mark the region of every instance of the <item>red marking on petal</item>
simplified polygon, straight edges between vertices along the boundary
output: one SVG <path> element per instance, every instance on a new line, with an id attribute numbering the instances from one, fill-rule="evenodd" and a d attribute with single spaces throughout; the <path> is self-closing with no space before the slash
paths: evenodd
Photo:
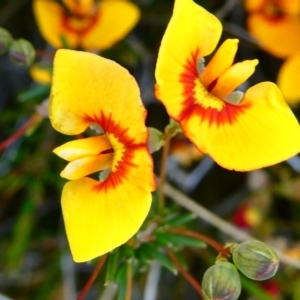
<path id="1" fill-rule="evenodd" d="M 88 32 L 96 25 L 99 20 L 99 14 L 95 14 L 91 16 L 83 16 L 79 15 L 71 14 L 65 11 L 64 12 L 61 25 L 66 31 L 79 36 L 83 36 L 84 35 Z M 82 22 L 86 22 L 86 24 L 80 28 L 75 27 L 72 25 L 72 21 Z"/>
<path id="2" fill-rule="evenodd" d="M 224 101 L 224 107 L 219 111 L 214 108 L 205 108 L 197 103 L 197 99 L 195 99 L 194 89 L 195 87 L 195 80 L 199 77 L 197 71 L 197 67 L 198 51 L 195 51 L 187 61 L 185 68 L 185 72 L 180 75 L 180 82 L 184 85 L 184 89 L 183 96 L 184 98 L 183 105 L 184 108 L 176 121 L 187 121 L 191 116 L 196 115 L 199 117 L 199 123 L 206 121 L 211 125 L 216 123 L 219 127 L 225 124 L 233 124 L 237 119 L 239 115 L 245 111 L 249 106 L 243 105 L 233 105 Z"/>
<path id="3" fill-rule="evenodd" d="M 110 173 L 106 180 L 98 184 L 95 188 L 96 191 L 107 191 L 116 188 L 117 185 L 122 184 L 128 177 L 127 175 L 130 169 L 132 173 L 132 168 L 136 168 L 138 166 L 133 162 L 136 151 L 144 150 L 148 148 L 146 142 L 137 144 L 134 139 L 127 134 L 128 129 L 123 127 L 112 119 L 112 115 L 105 116 L 102 111 L 98 117 L 94 116 L 93 119 L 89 117 L 85 117 L 88 122 L 95 123 L 99 124 L 105 133 L 111 133 L 125 146 L 125 150 L 122 157 L 122 160 L 119 161 L 115 171 Z M 109 149 L 113 151 L 113 149 Z"/>

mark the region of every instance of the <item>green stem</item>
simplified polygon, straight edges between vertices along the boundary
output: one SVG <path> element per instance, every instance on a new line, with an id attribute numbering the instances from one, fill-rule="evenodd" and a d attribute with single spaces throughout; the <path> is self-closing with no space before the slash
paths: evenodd
<path id="1" fill-rule="evenodd" d="M 165 143 L 163 149 L 161 164 L 160 171 L 159 189 L 158 192 L 158 206 L 159 214 L 162 215 L 165 203 L 164 192 L 163 188 L 165 183 L 166 177 L 166 167 L 167 159 L 169 154 L 170 144 L 170 139 L 171 139 L 167 134 L 165 141 Z"/>

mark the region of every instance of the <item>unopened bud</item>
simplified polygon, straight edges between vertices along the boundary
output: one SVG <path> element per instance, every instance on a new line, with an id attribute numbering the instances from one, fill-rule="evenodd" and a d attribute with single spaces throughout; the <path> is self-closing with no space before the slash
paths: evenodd
<path id="1" fill-rule="evenodd" d="M 228 262 L 222 261 L 210 267 L 204 274 L 202 281 L 202 289 L 203 295 L 205 300 L 216 300 L 214 299 L 223 300 L 237 300 L 241 292 L 241 284 L 239 275 L 237 270 L 235 266 Z"/>
<path id="2" fill-rule="evenodd" d="M 232 255 L 233 261 L 237 268 L 246 276 L 251 279 L 260 281 L 268 279 L 274 276 L 278 269 L 279 265 L 279 261 L 278 257 L 276 253 L 271 247 L 264 243 L 256 240 L 251 240 L 238 244 L 234 247 L 232 251 Z"/>
<path id="3" fill-rule="evenodd" d="M 13 40 L 12 36 L 11 35 L 8 31 L 1 27 L 0 28 L 0 54 L 2 54 L 6 52 L 9 48 Z"/>
<path id="4" fill-rule="evenodd" d="M 23 66 L 29 66 L 33 61 L 35 57 L 35 51 L 31 43 L 26 40 L 22 39 L 14 40 L 9 50 L 9 54 L 11 58 L 12 61 L 18 65 Z"/>

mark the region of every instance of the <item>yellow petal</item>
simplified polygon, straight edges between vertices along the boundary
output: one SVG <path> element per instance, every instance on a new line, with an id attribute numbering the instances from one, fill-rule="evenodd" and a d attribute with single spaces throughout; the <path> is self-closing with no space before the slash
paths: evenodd
<path id="1" fill-rule="evenodd" d="M 42 84 L 50 84 L 51 82 L 51 69 L 47 66 L 45 66 L 40 63 L 34 63 L 30 68 L 29 70 L 31 78 L 36 82 Z"/>
<path id="2" fill-rule="evenodd" d="M 118 171 L 110 174 L 106 181 L 100 183 L 89 178 L 85 178 L 69 182 L 65 185 L 62 196 L 62 206 L 67 235 L 73 257 L 76 262 L 84 262 L 106 253 L 121 245 L 130 239 L 139 229 L 146 217 L 150 208 L 151 202 L 151 192 L 155 187 L 152 170 L 152 161 L 146 149 L 141 148 L 126 154 L 126 158 L 130 157 L 130 165 L 125 161 L 119 167 Z"/>
<path id="3" fill-rule="evenodd" d="M 210 91 L 213 95 L 221 99 L 224 99 L 249 78 L 253 74 L 255 70 L 255 66 L 259 63 L 257 59 L 255 60 L 247 60 L 240 63 L 236 63 L 222 74 L 218 79 L 216 84 Z"/>
<path id="4" fill-rule="evenodd" d="M 102 154 L 95 156 L 88 156 L 81 158 L 75 160 L 70 162 L 61 173 L 60 176 L 69 180 L 74 180 L 82 178 L 93 173 L 98 172 L 104 170 L 110 169 L 112 165 L 113 157 L 113 153 L 109 153 L 107 154 Z"/>
<path id="5" fill-rule="evenodd" d="M 140 12 L 137 6 L 130 2 L 125 0 L 113 1 L 115 0 L 104 0 L 99 3 L 99 7 L 97 23 L 87 32 L 82 40 L 81 45 L 84 49 L 99 49 L 103 50 L 108 48 L 126 36 L 130 31 L 135 26 L 138 21 L 140 17 Z"/>
<path id="6" fill-rule="evenodd" d="M 77 48 L 80 43 L 80 37 L 76 31 L 69 30 L 67 25 L 72 22 L 72 18 L 69 18 L 63 7 L 55 1 L 49 0 L 33 0 L 33 8 L 36 20 L 40 31 L 45 40 L 55 48 L 61 48 L 65 46 L 63 41 L 63 39 L 69 48 Z"/>
<path id="7" fill-rule="evenodd" d="M 66 160 L 70 161 L 88 156 L 94 156 L 99 154 L 102 152 L 106 152 L 112 148 L 112 147 L 106 135 L 102 135 L 100 136 L 96 136 L 83 139 L 75 140 L 64 144 L 54 149 L 53 152 L 60 157 Z"/>
<path id="8" fill-rule="evenodd" d="M 295 53 L 300 52 L 300 39 L 298 38 L 300 35 L 300 20 L 298 16 L 288 15 L 283 16 L 279 17 L 268 17 L 263 14 L 259 13 L 254 13 L 249 15 L 247 22 L 248 28 L 250 33 L 253 37 L 257 39 L 261 47 L 273 55 L 280 58 L 284 58 Z"/>
<path id="9" fill-rule="evenodd" d="M 295 155 L 300 151 L 300 130 L 298 122 L 284 100 L 277 86 L 271 83 L 265 82 L 256 85 L 250 88 L 245 94 L 243 102 L 238 107 L 227 103 L 220 113 L 213 109 L 204 111 L 197 106 L 193 107 L 193 111 L 188 118 L 184 118 L 181 123 L 184 132 L 197 147 L 201 151 L 208 154 L 220 165 L 225 168 L 240 171 L 248 171 L 269 166 L 278 163 Z"/>
<path id="10" fill-rule="evenodd" d="M 295 15 L 300 13 L 300 1 L 298 0 L 277 0 L 276 3 L 279 9 L 285 13 L 290 14 L 295 14 Z"/>
<path id="11" fill-rule="evenodd" d="M 182 109 L 183 104 L 181 95 L 183 91 L 183 87 L 177 82 L 186 80 L 186 78 L 180 78 L 185 71 L 186 62 L 188 61 L 190 66 L 193 70 L 194 76 L 198 76 L 196 68 L 197 60 L 201 57 L 208 55 L 214 50 L 219 40 L 221 34 L 222 28 L 221 24 L 217 18 L 196 4 L 191 0 L 176 0 L 173 15 L 168 25 L 162 40 L 160 48 L 155 72 L 156 82 L 156 95 L 158 99 L 171 102 L 167 108 L 169 115 L 178 115 Z"/>
<path id="12" fill-rule="evenodd" d="M 81 1 L 73 0 L 62 0 L 62 1 L 66 7 L 67 6 L 70 11 L 75 14 L 80 15 L 88 15 L 92 13 L 95 8 L 95 1 L 93 0 L 79 0 Z"/>
<path id="13" fill-rule="evenodd" d="M 300 59 L 300 54 L 297 54 L 290 57 L 284 62 L 279 71 L 277 80 L 278 86 L 286 100 L 289 104 L 294 104 L 299 103 L 300 99 L 300 88 L 299 81 Z"/>
<path id="14" fill-rule="evenodd" d="M 54 1 L 38 0 L 33 0 L 33 9 L 37 23 L 37 24 L 42 35 L 47 42 L 51 44 L 54 48 L 58 48 L 62 47 L 61 34 L 63 34 L 61 27 L 61 21 L 63 18 L 64 13 L 63 9 L 61 5 Z M 67 41 L 72 48 L 73 43 L 69 40 Z"/>
<path id="15" fill-rule="evenodd" d="M 81 133 L 90 125 L 96 123 L 100 125 L 106 133 L 113 133 L 116 137 L 121 137 L 125 135 L 128 140 L 133 140 L 135 144 L 143 143 L 147 140 L 148 134 L 145 124 L 145 118 L 146 112 L 141 101 L 138 87 L 136 82 L 126 69 L 114 62 L 91 53 L 61 49 L 57 51 L 54 62 L 54 70 L 53 81 L 50 100 L 50 121 L 55 129 L 65 134 L 75 135 Z"/>
<path id="16" fill-rule="evenodd" d="M 254 11 L 263 9 L 263 7 L 271 0 L 244 0 L 244 5 L 246 10 L 249 11 Z"/>
<path id="17" fill-rule="evenodd" d="M 225 71 L 230 67 L 231 67 L 234 61 L 235 55 L 238 48 L 238 39 L 226 39 L 218 49 L 203 71 L 200 75 L 200 78 L 205 87 L 207 87 L 221 75 Z"/>

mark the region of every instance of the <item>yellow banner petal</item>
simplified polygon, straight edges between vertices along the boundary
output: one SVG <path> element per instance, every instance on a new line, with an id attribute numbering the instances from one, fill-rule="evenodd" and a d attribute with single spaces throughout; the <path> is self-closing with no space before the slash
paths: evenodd
<path id="1" fill-rule="evenodd" d="M 128 241 L 139 229 L 146 217 L 149 211 L 151 203 L 151 192 L 155 187 L 152 170 L 152 162 L 147 150 L 141 148 L 131 153 L 130 156 L 131 165 L 126 165 L 120 166 L 118 171 L 110 174 L 106 181 L 100 183 L 89 178 L 85 178 L 69 182 L 65 185 L 62 196 L 62 206 L 67 235 L 70 245 L 73 257 L 76 262 L 85 262 L 110 251 Z"/>
<path id="2" fill-rule="evenodd" d="M 186 62 L 189 61 L 193 69 L 199 58 L 210 54 L 216 46 L 219 40 L 222 30 L 222 26 L 217 18 L 196 4 L 191 0 L 176 0 L 173 15 L 168 25 L 162 40 L 158 56 L 155 73 L 157 83 L 155 92 L 158 99 L 171 103 L 167 107 L 168 113 L 172 116 L 178 115 L 182 109 L 182 99 L 181 95 L 183 91 L 183 87 L 177 84 L 178 81 L 186 81 L 179 76 L 184 73 Z M 198 76 L 197 72 L 195 75 Z"/>
<path id="3" fill-rule="evenodd" d="M 300 128 L 297 120 L 284 100 L 277 86 L 271 83 L 266 82 L 255 85 L 246 92 L 242 104 L 238 106 L 234 106 L 227 103 L 225 108 L 219 113 L 213 110 L 202 111 L 200 107 L 193 108 L 193 113 L 182 121 L 182 127 L 185 133 L 191 140 L 202 152 L 207 153 L 220 165 L 225 168 L 240 171 L 248 171 L 272 165 L 287 159 L 297 154 L 300 150 Z"/>
<path id="4" fill-rule="evenodd" d="M 91 53 L 62 49 L 57 51 L 54 62 L 54 69 L 53 82 L 50 100 L 50 121 L 55 129 L 65 134 L 73 135 L 81 133 L 91 124 L 96 123 L 100 125 L 106 133 L 110 132 L 119 137 L 125 136 L 128 140 L 132 139 L 135 144 L 143 143 L 147 140 L 148 134 L 145 124 L 145 120 L 146 112 L 141 101 L 138 85 L 134 79 L 126 69 L 114 62 Z"/>

